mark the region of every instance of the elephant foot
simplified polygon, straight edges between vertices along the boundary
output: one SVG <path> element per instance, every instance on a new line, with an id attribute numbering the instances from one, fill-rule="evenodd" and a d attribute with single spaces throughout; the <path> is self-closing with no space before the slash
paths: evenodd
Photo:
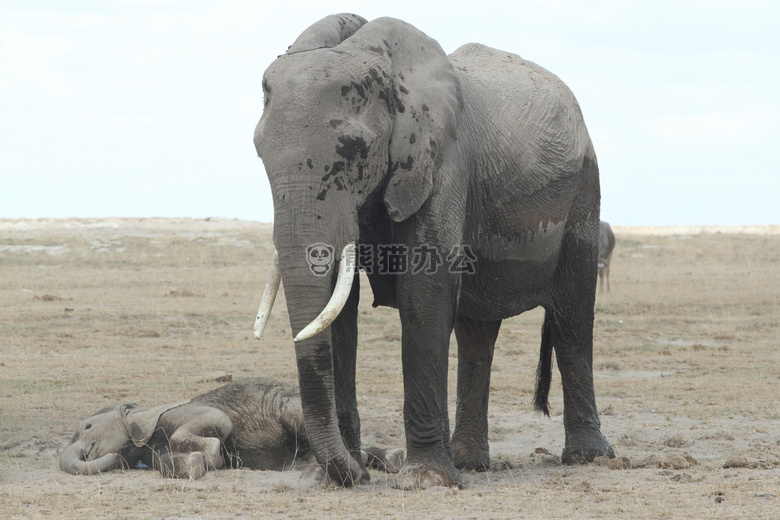
<path id="1" fill-rule="evenodd" d="M 166 477 L 190 479 L 197 480 L 203 477 L 207 471 L 207 463 L 206 456 L 201 452 L 193 452 L 189 453 L 176 453 L 163 455 L 160 460 L 161 464 L 160 471 Z"/>
<path id="2" fill-rule="evenodd" d="M 377 469 L 391 473 L 398 473 L 401 469 L 405 461 L 405 453 L 403 449 L 396 449 L 386 450 L 376 447 L 370 447 L 361 451 L 361 457 L 364 465 L 369 468 Z"/>
<path id="3" fill-rule="evenodd" d="M 301 473 L 295 487 L 298 489 L 311 489 L 326 486 L 328 481 L 327 472 L 324 467 L 317 462 L 313 457 L 309 464 Z"/>
<path id="4" fill-rule="evenodd" d="M 399 473 L 404 464 L 406 459 L 405 453 L 403 449 L 397 448 L 399 449 L 392 449 L 385 452 L 384 470 L 390 473 Z"/>
<path id="5" fill-rule="evenodd" d="M 330 478 L 326 469 L 323 465 L 319 464 L 315 458 L 312 458 L 309 464 L 301 473 L 295 487 L 298 489 L 308 489 L 325 487 L 331 483 L 336 483 L 339 485 L 346 485 L 341 482 L 337 482 Z M 355 483 L 357 485 L 370 483 L 370 475 L 365 466 L 363 472 L 359 481 Z"/>
<path id="6" fill-rule="evenodd" d="M 598 429 L 583 428 L 566 432 L 566 444 L 561 459 L 564 464 L 584 464 L 593 461 L 596 457 L 603 456 L 614 458 L 615 454 L 611 445 Z"/>
<path id="7" fill-rule="evenodd" d="M 460 474 L 451 463 L 448 468 L 441 465 L 429 462 L 425 463 L 407 462 L 402 468 L 396 477 L 393 487 L 403 490 L 422 490 L 437 486 L 456 487 L 462 488 L 463 485 Z"/>
<path id="8" fill-rule="evenodd" d="M 483 472 L 490 470 L 490 461 L 489 448 L 486 441 L 483 443 L 478 442 L 472 438 L 467 440 L 463 436 L 453 435 L 453 437 L 451 445 L 455 467 L 459 470 L 464 471 L 472 471 Z"/>

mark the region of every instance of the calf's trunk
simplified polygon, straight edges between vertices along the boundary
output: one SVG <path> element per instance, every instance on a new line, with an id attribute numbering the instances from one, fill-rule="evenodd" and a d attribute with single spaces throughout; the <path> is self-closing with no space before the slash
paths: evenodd
<path id="1" fill-rule="evenodd" d="M 101 473 L 116 468 L 118 461 L 118 453 L 110 453 L 94 460 L 87 460 L 87 450 L 85 444 L 79 440 L 68 446 L 61 455 L 59 465 L 61 470 L 71 474 L 84 475 L 92 475 Z"/>

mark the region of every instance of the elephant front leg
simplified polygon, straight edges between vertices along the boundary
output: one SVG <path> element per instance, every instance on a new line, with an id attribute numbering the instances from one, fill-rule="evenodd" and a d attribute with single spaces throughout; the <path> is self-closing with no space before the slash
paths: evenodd
<path id="1" fill-rule="evenodd" d="M 502 321 L 481 322 L 461 317 L 455 322 L 455 331 L 458 344 L 458 369 L 456 423 L 452 441 L 452 452 L 456 468 L 463 470 L 487 471 L 490 467 L 490 461 L 488 437 L 488 408 L 491 368 L 495 342 Z"/>
<path id="2" fill-rule="evenodd" d="M 456 282 L 449 285 L 443 283 L 439 275 L 421 275 L 400 278 L 398 283 L 399 309 L 402 325 L 402 359 L 405 396 L 404 403 L 404 417 L 407 446 L 407 459 L 396 480 L 396 487 L 403 489 L 423 489 L 434 486 L 461 486 L 461 477 L 453 462 L 449 436 L 449 422 L 447 404 L 447 378 L 449 339 L 453 328 L 455 300 L 457 291 Z"/>

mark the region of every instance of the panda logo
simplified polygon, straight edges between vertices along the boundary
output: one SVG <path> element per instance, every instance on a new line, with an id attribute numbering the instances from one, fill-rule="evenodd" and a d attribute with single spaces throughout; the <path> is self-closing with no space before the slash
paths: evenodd
<path id="1" fill-rule="evenodd" d="M 329 245 L 322 243 L 317 243 L 307 247 L 306 252 L 310 270 L 316 276 L 324 276 L 330 271 L 333 260 L 334 249 Z"/>

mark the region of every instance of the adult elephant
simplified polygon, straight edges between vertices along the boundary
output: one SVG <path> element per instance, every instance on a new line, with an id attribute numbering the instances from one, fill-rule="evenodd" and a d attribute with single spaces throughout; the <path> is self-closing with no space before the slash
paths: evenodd
<path id="1" fill-rule="evenodd" d="M 281 274 L 271 276 L 256 323 L 256 337 L 261 334 L 280 276 L 283 281 L 295 345 L 304 418 L 313 452 L 335 482 L 358 483 L 368 475 L 358 460 L 360 425 L 355 395 L 358 283 L 352 244 L 357 243 L 377 304 L 398 308 L 402 325 L 402 354 L 407 461 L 396 481 L 401 489 L 460 484 L 459 468 L 488 468 L 487 412 L 490 371 L 495 340 L 502 320 L 541 305 L 545 308 L 535 407 L 546 414 L 554 347 L 563 384 L 566 442 L 561 460 L 571 464 L 614 452 L 600 431 L 592 375 L 592 328 L 595 293 L 600 196 L 596 156 L 575 97 L 555 75 L 519 56 L 477 44 L 466 44 L 447 57 L 437 42 L 407 23 L 387 17 L 368 22 L 352 13 L 328 16 L 310 27 L 266 70 L 262 83 L 266 105 L 254 135 L 255 147 L 264 164 L 272 190 L 275 214 L 274 239 Z M 454 327 L 458 343 L 458 385 L 456 427 L 451 441 L 447 407 L 448 340 Z M 334 252 L 333 268 L 321 276 L 328 249 Z M 427 259 L 424 268 L 411 260 Z M 308 254 L 318 250 L 316 262 Z"/>

